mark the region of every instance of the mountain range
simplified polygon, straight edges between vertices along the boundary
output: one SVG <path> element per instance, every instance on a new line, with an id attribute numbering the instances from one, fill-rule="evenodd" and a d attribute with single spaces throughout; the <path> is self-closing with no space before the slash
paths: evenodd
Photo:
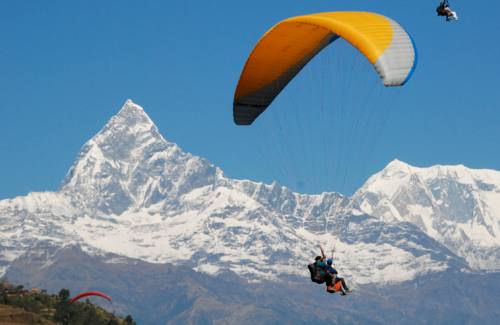
<path id="1" fill-rule="evenodd" d="M 296 193 L 278 183 L 266 184 L 226 177 L 222 170 L 205 159 L 192 155 L 164 138 L 142 108 L 129 99 L 119 112 L 93 137 L 83 146 L 58 192 L 39 192 L 0 201 L 0 273 L 18 280 L 54 288 L 53 279 L 64 279 L 64 274 L 54 269 L 59 265 L 61 269 L 74 262 L 68 284 L 83 290 L 92 285 L 75 274 L 94 274 L 93 263 L 103 269 L 113 270 L 113 264 L 130 271 L 125 277 L 145 277 L 136 264 L 152 270 L 166 268 L 194 286 L 197 281 L 223 283 L 227 281 L 242 287 L 253 284 L 251 296 L 258 297 L 259 288 L 282 285 L 284 280 L 300 283 L 308 279 L 306 264 L 317 254 L 318 244 L 335 245 L 335 262 L 338 269 L 355 287 L 386 286 L 407 286 L 422 280 L 422 274 L 435 280 L 443 274 L 454 274 L 453 279 L 477 276 L 483 279 L 500 270 L 500 172 L 492 170 L 475 170 L 460 166 L 437 166 L 419 169 L 396 159 L 370 178 L 351 198 L 334 192 L 311 195 Z M 161 321 L 174 320 L 173 315 L 196 322 L 196 308 L 207 308 L 208 303 L 193 304 L 181 314 L 163 311 Z M 364 322 L 372 318 L 371 314 L 355 315 L 346 312 L 347 316 L 336 320 Z M 133 303 L 124 299 L 117 306 L 123 311 Z M 144 317 L 145 322 L 155 323 L 155 319 Z M 212 290 L 202 286 L 201 290 L 207 294 Z M 265 314 L 261 306 L 254 305 L 255 309 Z M 314 315 L 304 314 L 304 322 Z M 190 285 L 182 290 L 194 290 Z"/>

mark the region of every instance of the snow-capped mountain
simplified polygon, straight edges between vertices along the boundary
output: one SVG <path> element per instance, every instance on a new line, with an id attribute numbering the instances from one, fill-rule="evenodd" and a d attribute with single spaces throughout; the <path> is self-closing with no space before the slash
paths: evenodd
<path id="1" fill-rule="evenodd" d="M 365 213 L 376 216 L 385 221 L 407 221 L 416 225 L 431 237 L 442 243 L 458 255 L 464 257 L 472 268 L 496 271 L 500 270 L 500 172 L 492 170 L 472 170 L 461 165 L 455 166 L 436 166 L 428 168 L 416 168 L 395 159 L 385 169 L 371 177 L 355 194 L 353 198 Z"/>
<path id="2" fill-rule="evenodd" d="M 207 161 L 184 152 L 176 145 L 165 140 L 159 133 L 156 127 L 141 107 L 133 104 L 129 99 L 117 115 L 113 117 L 99 133 L 84 145 L 75 163 L 69 172 L 63 184 L 61 192 L 72 197 L 76 205 L 99 215 L 120 214 L 126 211 L 150 208 L 159 202 L 164 212 L 169 210 L 178 204 L 178 198 L 195 188 L 213 184 L 222 172 Z"/>
<path id="3" fill-rule="evenodd" d="M 293 192 L 275 183 L 269 185 L 250 181 L 227 178 L 220 169 L 204 159 L 191 155 L 163 138 L 143 109 L 129 100 L 101 131 L 84 145 L 59 192 L 33 193 L 23 197 L 0 201 L 0 272 L 5 272 L 12 261 L 42 242 L 48 250 L 75 244 L 81 246 L 87 253 L 104 256 L 109 253 L 153 263 L 184 264 L 195 270 L 211 274 L 232 271 L 250 280 L 277 279 L 283 275 L 307 275 L 306 265 L 317 253 L 318 244 L 335 243 L 337 264 L 340 272 L 349 270 L 348 274 L 359 283 L 407 281 L 420 274 L 467 267 L 465 261 L 453 252 L 455 247 L 445 242 L 447 249 L 433 233 L 426 234 L 408 214 L 384 220 L 375 205 L 370 211 L 362 193 L 358 193 L 354 200 L 336 193 L 324 193 L 320 195 L 305 195 Z M 493 184 L 484 179 L 483 188 Z M 49 252 L 45 257 L 49 266 L 51 257 Z M 364 213 L 355 201 L 361 202 Z"/>

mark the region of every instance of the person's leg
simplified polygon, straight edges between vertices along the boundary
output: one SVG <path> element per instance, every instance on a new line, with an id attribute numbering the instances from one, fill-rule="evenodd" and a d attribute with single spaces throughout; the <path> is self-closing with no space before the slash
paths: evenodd
<path id="1" fill-rule="evenodd" d="M 342 284 L 344 288 L 348 293 L 350 290 L 347 286 L 344 280 L 342 280 Z"/>
<path id="2" fill-rule="evenodd" d="M 333 285 L 333 280 L 330 274 L 326 274 L 325 279 L 326 286 L 327 288 L 326 290 L 331 293 L 334 292 Z"/>
<path id="3" fill-rule="evenodd" d="M 334 284 L 332 288 L 334 292 L 340 292 L 341 295 L 346 295 L 346 293 L 343 286 L 341 278 L 335 278 Z"/>
<path id="4" fill-rule="evenodd" d="M 349 292 L 349 289 L 346 284 L 344 279 L 342 278 L 338 278 L 338 281 L 340 281 L 342 286 L 343 291 L 347 292 L 348 290 Z"/>

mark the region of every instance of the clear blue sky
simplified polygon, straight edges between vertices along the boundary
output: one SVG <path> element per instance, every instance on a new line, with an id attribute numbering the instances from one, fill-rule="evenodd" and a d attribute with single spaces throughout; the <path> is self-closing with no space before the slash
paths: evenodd
<path id="1" fill-rule="evenodd" d="M 294 0 L 210 1 L 22 1 L 6 0 L 0 2 L 0 198 L 23 195 L 31 191 L 56 190 L 84 142 L 97 132 L 128 98 L 143 106 L 166 138 L 177 143 L 186 150 L 205 157 L 223 169 L 228 176 L 269 182 L 274 179 L 293 188 L 309 192 L 336 190 L 350 194 L 372 174 L 395 158 L 420 166 L 461 163 L 470 167 L 500 169 L 500 46 L 498 40 L 500 21 L 493 13 L 500 12 L 500 2 L 492 0 L 477 2 L 461 0 L 451 1 L 462 19 L 459 23 L 448 24 L 434 15 L 437 1 L 361 1 Z M 413 78 L 396 99 L 398 107 L 385 116 L 374 118 L 385 126 L 377 138 L 377 147 L 371 148 L 369 157 L 363 158 L 364 150 L 357 153 L 363 163 L 341 167 L 349 170 L 347 181 L 341 182 L 336 178 L 343 173 L 327 173 L 311 161 L 295 165 L 299 178 L 278 171 L 283 156 L 266 159 L 262 152 L 271 151 L 264 137 L 233 125 L 231 112 L 233 92 L 244 62 L 259 37 L 274 24 L 287 17 L 308 13 L 339 10 L 361 10 L 378 12 L 396 19 L 411 33 L 419 48 L 419 65 Z M 305 145 L 296 137 L 290 137 L 288 145 L 297 148 Z M 300 98 L 310 99 L 302 84 Z M 343 153 L 354 144 L 347 142 Z"/>

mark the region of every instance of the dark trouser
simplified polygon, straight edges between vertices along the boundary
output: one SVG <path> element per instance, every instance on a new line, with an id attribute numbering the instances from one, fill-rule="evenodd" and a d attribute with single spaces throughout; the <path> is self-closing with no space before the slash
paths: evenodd
<path id="1" fill-rule="evenodd" d="M 335 277 L 335 281 L 334 278 L 329 274 L 328 273 L 325 277 L 326 286 L 328 287 L 332 287 L 334 285 L 334 281 L 336 283 L 341 282 L 343 290 L 349 290 L 346 284 L 344 279 L 340 277 Z"/>
<path id="2" fill-rule="evenodd" d="M 333 279 L 331 275 L 327 273 L 325 276 L 325 280 L 326 286 L 333 286 Z"/>
<path id="3" fill-rule="evenodd" d="M 344 290 L 349 290 L 343 278 L 337 277 L 336 280 L 336 282 L 340 281 L 342 284 L 342 288 L 343 286 Z"/>

